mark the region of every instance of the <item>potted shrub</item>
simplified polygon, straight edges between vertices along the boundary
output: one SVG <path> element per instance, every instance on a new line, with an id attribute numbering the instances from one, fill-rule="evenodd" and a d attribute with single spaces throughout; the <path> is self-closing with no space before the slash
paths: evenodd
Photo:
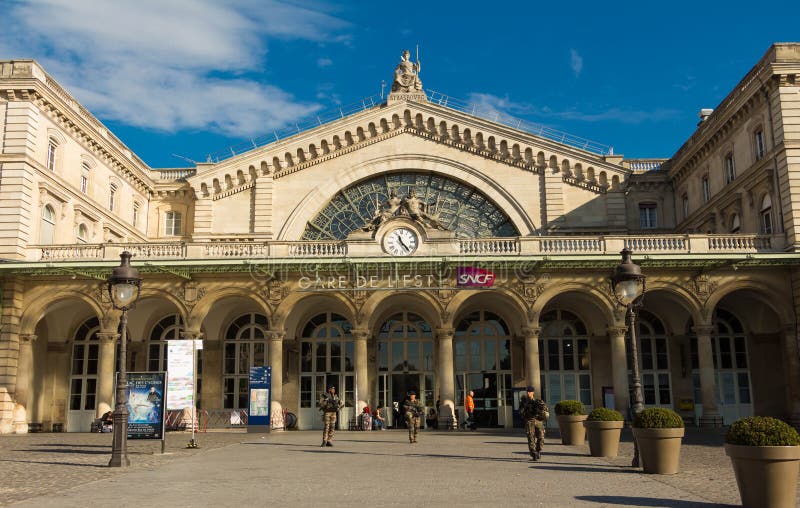
<path id="1" fill-rule="evenodd" d="M 617 456 L 618 452 L 621 430 L 624 424 L 624 418 L 622 414 L 615 410 L 601 407 L 592 410 L 588 416 L 587 420 L 583 422 L 587 432 L 591 456 L 613 458 Z"/>
<path id="2" fill-rule="evenodd" d="M 633 435 L 639 450 L 640 463 L 645 473 L 658 474 L 676 474 L 678 470 L 681 441 L 684 434 L 684 422 L 680 415 L 672 410 L 664 408 L 648 408 L 634 415 L 633 430 Z"/>
<path id="3" fill-rule="evenodd" d="M 731 459 L 741 498 L 744 507 L 795 507 L 799 465 L 800 465 L 800 437 L 795 429 L 777 418 L 755 416 L 741 419 L 733 423 L 726 434 L 725 452 Z"/>
<path id="4" fill-rule="evenodd" d="M 577 400 L 563 400 L 556 404 L 555 411 L 562 443 L 565 445 L 580 445 L 584 444 L 585 438 L 585 430 L 583 423 L 587 418 L 585 409 L 582 403 Z"/>

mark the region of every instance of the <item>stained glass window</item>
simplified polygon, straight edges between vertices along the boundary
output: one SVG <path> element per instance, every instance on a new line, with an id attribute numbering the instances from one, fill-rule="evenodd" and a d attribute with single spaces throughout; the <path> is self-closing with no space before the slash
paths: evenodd
<path id="1" fill-rule="evenodd" d="M 404 199 L 412 188 L 420 200 L 427 205 L 426 210 L 448 229 L 454 231 L 460 238 L 519 236 L 518 232 L 505 213 L 475 188 L 438 175 L 426 173 L 397 173 L 380 175 L 358 183 L 337 193 L 315 218 L 308 223 L 301 240 L 340 240 L 346 238 L 350 233 L 367 224 L 376 216 L 376 212 L 392 191 Z"/>

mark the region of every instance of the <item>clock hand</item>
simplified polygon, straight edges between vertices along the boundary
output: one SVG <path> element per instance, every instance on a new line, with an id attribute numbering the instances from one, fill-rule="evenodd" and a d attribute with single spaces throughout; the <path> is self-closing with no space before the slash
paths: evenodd
<path id="1" fill-rule="evenodd" d="M 399 242 L 406 251 L 406 252 L 410 252 L 411 250 L 403 241 L 401 237 L 397 236 Z"/>

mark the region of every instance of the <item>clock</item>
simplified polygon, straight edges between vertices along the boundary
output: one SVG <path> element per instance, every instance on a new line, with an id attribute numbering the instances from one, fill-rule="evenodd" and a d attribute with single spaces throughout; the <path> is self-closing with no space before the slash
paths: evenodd
<path id="1" fill-rule="evenodd" d="M 405 227 L 399 227 L 389 232 L 384 236 L 383 245 L 386 252 L 396 256 L 404 256 L 411 255 L 417 249 L 419 242 L 416 232 L 409 228 Z"/>

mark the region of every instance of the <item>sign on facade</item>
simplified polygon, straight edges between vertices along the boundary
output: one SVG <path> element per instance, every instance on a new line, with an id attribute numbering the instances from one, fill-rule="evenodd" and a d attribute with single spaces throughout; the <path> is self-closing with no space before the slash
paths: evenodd
<path id="1" fill-rule="evenodd" d="M 270 428 L 271 378 L 271 367 L 267 366 L 263 367 L 251 367 L 249 375 L 249 396 L 248 419 L 248 432 L 269 432 Z"/>

